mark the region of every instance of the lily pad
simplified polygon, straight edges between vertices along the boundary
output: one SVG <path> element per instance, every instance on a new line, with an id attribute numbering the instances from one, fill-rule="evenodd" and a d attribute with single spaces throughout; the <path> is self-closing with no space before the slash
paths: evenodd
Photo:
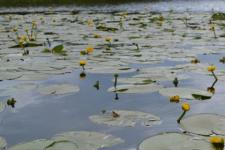
<path id="1" fill-rule="evenodd" d="M 188 99 L 196 99 L 201 100 L 210 99 L 212 97 L 212 93 L 209 92 L 196 89 L 186 88 L 177 88 L 173 87 L 175 88 L 166 88 L 159 90 L 159 93 L 164 96 L 170 97 L 175 95 L 179 95 L 181 97 L 179 98 Z"/>
<path id="2" fill-rule="evenodd" d="M 32 42 L 24 44 L 25 47 L 36 47 L 43 46 L 43 44 L 35 43 L 30 43 Z M 10 47 L 8 48 L 21 48 L 21 46 L 19 45 L 15 45 Z"/>
<path id="3" fill-rule="evenodd" d="M 197 138 L 193 136 L 188 135 L 179 133 L 175 133 L 170 132 L 172 133 L 164 133 L 145 139 L 139 146 L 139 150 L 214 150 L 210 143 L 207 142 L 199 138 Z"/>
<path id="4" fill-rule="evenodd" d="M 5 150 L 7 146 L 7 144 L 6 140 L 2 137 L 0 137 L 0 150 Z"/>
<path id="5" fill-rule="evenodd" d="M 54 94 L 57 95 L 72 93 L 75 93 L 79 91 L 80 90 L 78 86 L 67 84 L 56 84 L 52 85 L 48 85 L 39 87 L 38 90 L 41 94 L 46 95 Z"/>
<path id="6" fill-rule="evenodd" d="M 0 72 L 0 81 L 7 80 L 14 80 L 20 78 L 22 75 L 22 73 L 16 72 Z"/>
<path id="7" fill-rule="evenodd" d="M 139 85 L 132 84 L 120 85 L 116 87 L 117 88 L 112 87 L 107 90 L 110 92 L 125 93 L 150 93 L 155 92 L 161 89 L 162 87 L 159 85 L 155 84 L 151 83 L 153 84 Z"/>
<path id="8" fill-rule="evenodd" d="M 68 132 L 56 135 L 51 139 L 50 140 L 44 139 L 40 139 L 25 143 L 16 145 L 10 148 L 9 150 L 60 150 L 64 149 L 69 150 L 97 150 L 100 148 L 109 147 L 118 144 L 122 143 L 123 141 L 122 139 L 114 137 L 113 136 L 100 133 L 96 132 L 76 131 L 73 132 Z"/>
<path id="9" fill-rule="evenodd" d="M 80 149 L 87 150 L 96 150 L 100 148 L 109 147 L 123 142 L 123 140 L 119 138 L 116 138 L 110 135 L 106 135 L 101 133 L 95 132 L 89 132 L 81 131 L 79 132 L 67 132 L 62 134 L 58 134 L 51 139 L 57 142 L 58 141 L 67 141 L 67 146 L 71 147 L 71 146 L 78 150 L 82 150 Z M 59 144 L 57 144 L 53 145 L 51 149 L 49 145 L 49 150 L 62 150 L 57 147 L 60 147 L 64 149 L 64 147 L 58 146 L 57 145 Z M 68 143 L 73 143 L 73 145 L 68 145 Z"/>
<path id="10" fill-rule="evenodd" d="M 89 117 L 91 121 L 92 121 L 99 124 L 104 124 L 112 126 L 134 127 L 137 123 L 141 123 L 141 125 L 146 126 L 150 126 L 161 123 L 160 122 L 160 118 L 151 114 L 143 112 L 136 111 L 120 110 L 115 110 L 112 112 L 107 112 L 100 115 L 94 115 Z"/>
<path id="11" fill-rule="evenodd" d="M 21 144 L 16 145 L 8 149 L 11 150 L 32 150 L 30 149 L 35 150 L 45 150 L 45 146 L 46 147 L 55 141 L 44 139 L 40 139 L 36 140 L 29 142 Z"/>
<path id="12" fill-rule="evenodd" d="M 216 134 L 225 135 L 225 116 L 214 114 L 197 114 L 199 115 L 195 115 L 187 117 L 182 120 L 181 120 L 180 124 L 181 128 L 188 132 L 201 135 L 209 135 Z"/>

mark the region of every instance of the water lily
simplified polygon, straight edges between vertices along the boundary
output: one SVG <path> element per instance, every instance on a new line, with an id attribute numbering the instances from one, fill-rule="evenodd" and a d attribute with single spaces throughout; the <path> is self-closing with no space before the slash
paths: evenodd
<path id="1" fill-rule="evenodd" d="M 177 77 L 175 77 L 173 81 L 174 86 L 177 87 L 179 83 L 179 81 Z"/>
<path id="2" fill-rule="evenodd" d="M 200 59 L 199 61 L 196 57 L 195 59 L 191 60 L 191 63 L 194 64 L 200 63 Z"/>
<path id="3" fill-rule="evenodd" d="M 215 149 L 216 150 L 223 150 L 224 146 L 224 138 L 217 136 L 214 136 L 210 137 L 210 142 L 213 146 Z"/>
<path id="4" fill-rule="evenodd" d="M 83 70 L 84 71 L 85 70 L 84 66 L 86 65 L 86 61 L 85 60 L 81 60 L 79 63 Z"/>
<path id="5" fill-rule="evenodd" d="M 182 106 L 182 110 L 185 111 L 189 111 L 190 109 L 190 104 L 188 103 L 183 103 Z"/>
<path id="6" fill-rule="evenodd" d="M 216 70 L 216 66 L 212 65 L 211 65 L 207 67 L 207 70 L 210 72 L 212 72 Z"/>
<path id="7" fill-rule="evenodd" d="M 7 105 L 13 107 L 14 109 L 16 101 L 14 98 L 11 98 L 7 100 Z"/>
<path id="8" fill-rule="evenodd" d="M 212 65 L 211 65 L 207 67 L 207 70 L 212 73 L 212 74 L 215 79 L 216 82 L 218 79 L 214 72 L 216 70 L 216 66 Z"/>
<path id="9" fill-rule="evenodd" d="M 15 27 L 11 30 L 14 32 L 17 32 L 18 30 L 19 29 Z"/>
<path id="10" fill-rule="evenodd" d="M 87 22 L 87 23 L 89 27 L 93 27 L 94 23 L 92 19 L 88 19 Z"/>
<path id="11" fill-rule="evenodd" d="M 170 98 L 170 102 L 172 102 L 179 103 L 180 99 L 180 96 L 176 95 L 175 96 L 171 96 Z"/>
<path id="12" fill-rule="evenodd" d="M 112 39 L 111 37 L 107 37 L 106 36 L 105 41 L 111 43 Z"/>
<path id="13" fill-rule="evenodd" d="M 93 37 L 96 38 L 102 38 L 102 36 L 96 33 L 93 33 Z"/>
<path id="14" fill-rule="evenodd" d="M 94 48 L 92 47 L 87 47 L 86 50 L 87 54 L 89 54 L 93 52 L 94 50 Z"/>
<path id="15" fill-rule="evenodd" d="M 211 24 L 210 30 L 213 32 L 214 36 L 214 38 L 217 38 L 215 28 L 215 24 Z"/>
<path id="16" fill-rule="evenodd" d="M 183 118 L 186 113 L 186 112 L 190 110 L 190 104 L 188 103 L 183 103 L 182 106 L 183 113 L 181 115 L 178 119 L 177 121 L 179 124 L 182 118 Z"/>

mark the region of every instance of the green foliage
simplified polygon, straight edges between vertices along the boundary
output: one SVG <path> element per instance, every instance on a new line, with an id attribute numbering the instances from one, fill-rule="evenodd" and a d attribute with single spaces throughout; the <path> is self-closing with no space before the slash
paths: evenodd
<path id="1" fill-rule="evenodd" d="M 220 13 L 215 13 L 211 16 L 212 20 L 225 20 L 225 13 L 218 12 Z"/>

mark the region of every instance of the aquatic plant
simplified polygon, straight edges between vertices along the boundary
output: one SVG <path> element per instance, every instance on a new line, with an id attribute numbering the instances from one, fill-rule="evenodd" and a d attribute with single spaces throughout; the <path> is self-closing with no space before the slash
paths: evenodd
<path id="1" fill-rule="evenodd" d="M 207 70 L 212 73 L 212 74 L 215 79 L 216 82 L 218 79 L 214 72 L 216 70 L 216 66 L 212 65 L 211 65 L 207 67 Z"/>
<path id="2" fill-rule="evenodd" d="M 214 38 L 217 38 L 215 26 L 215 24 L 211 24 L 210 30 L 213 32 L 214 36 Z"/>
<path id="3" fill-rule="evenodd" d="M 179 95 L 174 95 L 176 96 L 171 96 L 170 98 L 170 102 L 180 103 L 178 102 L 180 102 L 180 98 Z"/>
<path id="4" fill-rule="evenodd" d="M 173 81 L 174 86 L 177 87 L 179 83 L 179 81 L 177 77 L 175 77 Z"/>
<path id="5" fill-rule="evenodd" d="M 181 115 L 177 120 L 177 123 L 180 123 L 181 119 L 183 118 L 186 113 L 186 112 L 190 110 L 190 104 L 188 103 L 183 103 L 182 106 L 183 113 Z"/>
<path id="6" fill-rule="evenodd" d="M 224 138 L 222 137 L 217 136 L 213 136 L 211 137 L 210 138 L 210 142 L 213 146 L 215 149 L 216 150 L 223 150 L 224 148 Z"/>
<path id="7" fill-rule="evenodd" d="M 88 63 L 84 60 L 81 60 L 79 63 L 79 64 L 82 68 L 84 72 L 85 69 L 85 65 Z"/>

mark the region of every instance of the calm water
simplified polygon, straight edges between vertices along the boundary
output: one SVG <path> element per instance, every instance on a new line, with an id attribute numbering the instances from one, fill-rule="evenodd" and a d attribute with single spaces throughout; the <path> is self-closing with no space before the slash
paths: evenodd
<path id="1" fill-rule="evenodd" d="M 34 92 L 28 93 L 21 95 L 16 95 L 15 98 L 24 99 L 24 101 L 19 101 L 13 110 L 8 109 L 0 114 L 0 135 L 6 139 L 9 145 L 13 145 L 22 142 L 29 141 L 40 138 L 49 138 L 56 134 L 61 132 L 77 130 L 94 131 L 98 131 L 108 133 L 122 138 L 126 140 L 124 144 L 104 149 L 111 150 L 135 150 L 138 144 L 145 138 L 161 132 L 172 131 L 178 131 L 178 127 L 176 123 L 176 119 L 180 113 L 180 104 L 172 104 L 168 103 L 168 99 L 156 93 L 148 94 L 127 94 L 119 95 L 119 100 L 114 99 L 114 93 L 107 92 L 107 89 L 113 85 L 112 80 L 113 75 L 107 74 L 88 74 L 85 80 L 79 80 L 79 71 L 74 71 L 73 73 L 60 76 L 55 76 L 40 83 L 73 83 L 81 88 L 80 93 L 72 94 L 65 96 L 41 96 Z M 225 1 L 221 0 L 213 0 L 215 1 L 206 0 L 178 1 L 164 1 L 156 2 L 134 3 L 115 5 L 93 6 L 59 6 L 52 8 L 56 11 L 70 11 L 74 10 L 87 11 L 147 11 L 168 11 L 172 10 L 177 11 L 197 11 L 201 12 L 210 11 L 225 11 Z M 88 118 L 91 115 L 100 113 L 104 109 L 109 110 L 114 109 L 122 109 L 135 110 L 148 112 L 160 117 L 163 121 L 161 125 L 157 125 L 149 128 L 138 126 L 131 128 L 109 127 L 105 125 L 100 125 L 92 123 Z M 214 88 L 218 90 L 216 95 L 210 100 L 205 102 L 195 101 L 191 101 L 192 109 L 189 114 L 208 112 L 225 114 L 224 110 L 225 102 L 222 98 L 223 86 L 219 81 Z M 185 86 L 189 85 L 192 87 L 207 89 L 214 80 L 209 77 L 203 77 L 198 75 L 192 74 L 192 79 L 181 82 L 180 86 Z M 19 11 L 48 11 L 47 7 L 36 7 L 22 8 L 1 7 L 0 12 Z M 202 62 L 211 62 L 220 68 L 225 67 L 217 61 L 222 55 L 216 54 L 211 56 L 203 55 L 199 56 Z M 173 66 L 177 64 L 181 64 L 184 62 L 178 62 L 166 61 L 161 64 L 156 64 L 159 66 Z M 100 91 L 92 87 L 96 80 L 100 80 L 101 84 Z M 0 86 L 15 84 L 15 81 L 2 81 Z M 173 86 L 171 82 L 164 82 L 161 84 L 169 87 Z M 134 75 L 135 73 L 121 75 L 121 77 Z M 137 67 L 140 65 L 133 65 Z"/>

